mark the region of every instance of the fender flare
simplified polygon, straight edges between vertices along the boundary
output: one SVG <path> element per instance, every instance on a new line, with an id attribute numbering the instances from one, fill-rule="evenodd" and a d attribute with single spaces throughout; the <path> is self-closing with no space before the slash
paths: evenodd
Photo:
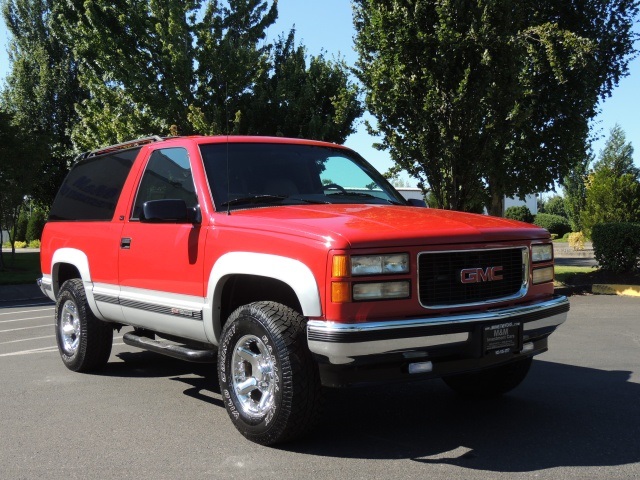
<path id="1" fill-rule="evenodd" d="M 318 317 L 322 315 L 322 310 L 318 285 L 314 275 L 307 265 L 297 260 L 282 256 L 249 252 L 231 252 L 221 256 L 215 263 L 209 275 L 206 297 L 207 301 L 203 313 L 203 318 L 205 322 L 205 331 L 208 339 L 217 345 L 220 337 L 222 321 L 221 316 L 221 297 L 224 286 L 228 278 L 233 275 L 249 275 L 260 276 L 278 280 L 289 286 L 297 297 L 302 309 L 302 314 L 306 317 Z"/>
<path id="2" fill-rule="evenodd" d="M 88 257 L 83 251 L 73 248 L 60 248 L 54 252 L 51 262 L 51 272 L 53 293 L 55 298 L 57 298 L 61 285 L 57 282 L 58 265 L 62 263 L 70 264 L 76 267 L 79 271 L 84 288 L 87 301 L 94 315 L 101 320 L 105 320 L 98 308 L 93 293 L 93 284 L 90 271 Z"/>

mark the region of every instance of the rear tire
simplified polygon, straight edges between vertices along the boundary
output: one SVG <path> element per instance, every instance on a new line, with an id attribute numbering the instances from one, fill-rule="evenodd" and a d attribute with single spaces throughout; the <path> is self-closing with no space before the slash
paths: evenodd
<path id="1" fill-rule="evenodd" d="M 510 391 L 515 388 L 524 380 L 527 375 L 534 357 L 530 357 L 511 363 L 490 368 L 479 371 L 443 377 L 444 382 L 457 393 L 463 396 L 485 398 L 499 396 Z"/>
<path id="2" fill-rule="evenodd" d="M 68 369 L 78 372 L 87 372 L 99 370 L 105 366 L 110 356 L 113 339 L 113 329 L 111 325 L 96 318 L 88 305 L 83 284 L 80 279 L 72 279 L 65 282 L 61 288 L 56 302 L 55 319 L 56 340 L 62 361 Z"/>
<path id="3" fill-rule="evenodd" d="M 258 302 L 240 307 L 230 316 L 223 329 L 218 354 L 218 372 L 221 391 L 227 412 L 237 430 L 248 439 L 260 444 L 269 445 L 292 440 L 305 434 L 315 423 L 318 417 L 321 389 L 318 369 L 307 346 L 306 335 L 306 322 L 303 316 L 290 308 L 274 302 Z"/>

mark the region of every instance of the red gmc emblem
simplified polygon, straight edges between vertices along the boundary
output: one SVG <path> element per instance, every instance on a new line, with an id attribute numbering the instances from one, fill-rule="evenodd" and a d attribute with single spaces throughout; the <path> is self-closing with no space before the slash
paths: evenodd
<path id="1" fill-rule="evenodd" d="M 493 267 L 487 267 L 486 269 L 478 268 L 470 268 L 461 270 L 460 275 L 460 281 L 464 284 L 485 282 L 503 280 L 503 274 L 502 276 L 503 266 L 495 266 Z"/>

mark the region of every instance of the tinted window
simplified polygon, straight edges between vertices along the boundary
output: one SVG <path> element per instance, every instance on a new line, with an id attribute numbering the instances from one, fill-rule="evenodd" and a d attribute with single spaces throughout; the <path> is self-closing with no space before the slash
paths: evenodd
<path id="1" fill-rule="evenodd" d="M 376 170 L 360 157 L 348 150 L 312 145 L 284 144 L 235 143 L 225 144 L 201 144 L 201 151 L 207 176 L 217 209 L 232 208 L 249 208 L 264 205 L 272 199 L 274 204 L 283 205 L 311 203 L 330 203 L 407 204 L 404 200 Z"/>
<path id="2" fill-rule="evenodd" d="M 154 151 L 149 160 L 140 184 L 131 218 L 136 219 L 140 217 L 144 203 L 151 200 L 170 199 L 183 199 L 188 207 L 194 207 L 198 204 L 187 151 L 182 148 L 168 148 Z"/>
<path id="3" fill-rule="evenodd" d="M 82 160 L 75 164 L 66 178 L 55 199 L 51 211 L 50 220 L 112 220 L 124 183 L 140 149 L 135 148 L 127 150 Z"/>

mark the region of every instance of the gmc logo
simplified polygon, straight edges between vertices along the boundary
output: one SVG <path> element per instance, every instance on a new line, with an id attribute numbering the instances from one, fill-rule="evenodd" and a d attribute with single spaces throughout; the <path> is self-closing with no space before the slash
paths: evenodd
<path id="1" fill-rule="evenodd" d="M 495 266 L 493 267 L 487 267 L 486 269 L 478 268 L 470 268 L 461 270 L 460 275 L 460 281 L 464 284 L 485 282 L 503 280 L 503 274 L 502 276 L 503 266 Z"/>

